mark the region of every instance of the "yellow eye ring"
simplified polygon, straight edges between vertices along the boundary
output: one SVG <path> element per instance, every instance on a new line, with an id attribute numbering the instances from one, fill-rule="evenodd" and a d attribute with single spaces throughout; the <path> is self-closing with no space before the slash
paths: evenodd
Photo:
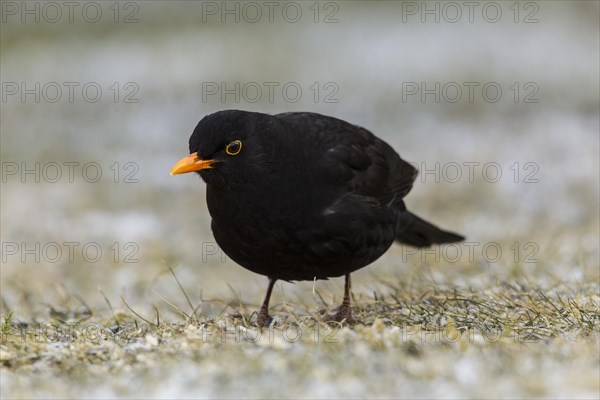
<path id="1" fill-rule="evenodd" d="M 234 140 L 226 146 L 225 150 L 228 155 L 232 155 L 233 156 L 239 154 L 242 148 L 242 144 L 241 140 Z"/>

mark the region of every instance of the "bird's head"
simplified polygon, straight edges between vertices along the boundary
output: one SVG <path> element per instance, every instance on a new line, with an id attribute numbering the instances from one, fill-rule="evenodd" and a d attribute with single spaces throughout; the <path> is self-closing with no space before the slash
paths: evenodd
<path id="1" fill-rule="evenodd" d="M 226 110 L 214 113 L 205 117 L 198 123 L 189 140 L 189 148 L 190 154 L 176 163 L 171 171 L 171 175 L 193 172 L 197 172 L 207 184 L 235 186 L 253 176 L 259 175 L 268 163 L 270 148 L 268 137 L 269 124 L 265 121 L 269 116 L 264 114 L 233 110 Z"/>

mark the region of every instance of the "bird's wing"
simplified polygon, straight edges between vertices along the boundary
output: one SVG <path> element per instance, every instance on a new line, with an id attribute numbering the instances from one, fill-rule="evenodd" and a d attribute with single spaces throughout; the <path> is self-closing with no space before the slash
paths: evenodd
<path id="1" fill-rule="evenodd" d="M 354 167 L 353 176 L 350 182 L 354 189 L 354 193 L 361 195 L 377 198 L 384 205 L 389 206 L 403 202 L 401 201 L 411 189 L 414 181 L 417 175 L 417 170 L 410 164 L 402 159 L 387 143 L 376 137 L 368 131 L 362 128 L 358 128 L 358 132 L 368 140 L 358 151 L 366 155 L 371 161 L 370 165 L 363 169 Z"/>
<path id="2" fill-rule="evenodd" d="M 353 196 L 354 200 L 358 200 L 374 206 L 389 206 L 402 204 L 402 199 L 411 189 L 418 172 L 410 163 L 403 160 L 388 144 L 365 129 L 335 118 L 309 113 L 287 113 L 278 115 L 294 125 L 296 134 L 302 136 L 298 139 L 310 143 L 304 147 L 309 154 L 304 155 L 315 165 L 314 170 L 320 173 L 312 179 L 325 184 L 344 188 L 343 196 Z"/>

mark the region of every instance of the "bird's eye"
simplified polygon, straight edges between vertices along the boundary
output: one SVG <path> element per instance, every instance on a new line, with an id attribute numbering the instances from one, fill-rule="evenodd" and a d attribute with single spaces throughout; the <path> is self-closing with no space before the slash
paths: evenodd
<path id="1" fill-rule="evenodd" d="M 242 142 L 239 140 L 235 140 L 231 142 L 226 146 L 225 151 L 228 155 L 232 155 L 233 156 L 239 154 L 242 148 Z"/>

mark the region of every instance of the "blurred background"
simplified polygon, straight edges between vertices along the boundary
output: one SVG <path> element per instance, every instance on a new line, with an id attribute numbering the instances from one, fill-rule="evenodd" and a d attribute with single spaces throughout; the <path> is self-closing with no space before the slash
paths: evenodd
<path id="1" fill-rule="evenodd" d="M 144 310 L 178 290 L 167 270 L 172 266 L 192 296 L 259 303 L 267 280 L 240 268 L 220 253 L 212 238 L 203 182 L 195 175 L 169 176 L 171 165 L 188 152 L 187 140 L 199 119 L 212 112 L 232 108 L 272 113 L 305 110 L 334 116 L 368 128 L 387 142 L 422 171 L 406 202 L 414 212 L 446 228 L 465 234 L 474 251 L 463 245 L 440 260 L 396 246 L 372 266 L 357 273 L 354 291 L 385 290 L 372 281 L 373 274 L 401 279 L 425 266 L 435 279 L 456 284 L 486 285 L 502 279 L 525 278 L 541 285 L 555 280 L 579 282 L 598 278 L 599 65 L 598 2 L 477 2 L 472 6 L 440 2 L 277 2 L 273 3 L 148 1 L 144 2 L 75 2 L 73 6 L 50 2 L 2 2 L 1 61 L 2 98 L 1 135 L 2 182 L 1 202 L 2 272 L 1 290 L 4 306 L 25 319 L 46 315 L 47 304 L 56 304 L 69 294 L 78 294 L 93 307 L 106 307 L 100 290 L 116 303 L 121 295 Z M 313 305 L 312 284 L 282 285 L 287 296 L 299 295 Z M 341 294 L 342 282 L 318 282 L 330 299 Z"/>

